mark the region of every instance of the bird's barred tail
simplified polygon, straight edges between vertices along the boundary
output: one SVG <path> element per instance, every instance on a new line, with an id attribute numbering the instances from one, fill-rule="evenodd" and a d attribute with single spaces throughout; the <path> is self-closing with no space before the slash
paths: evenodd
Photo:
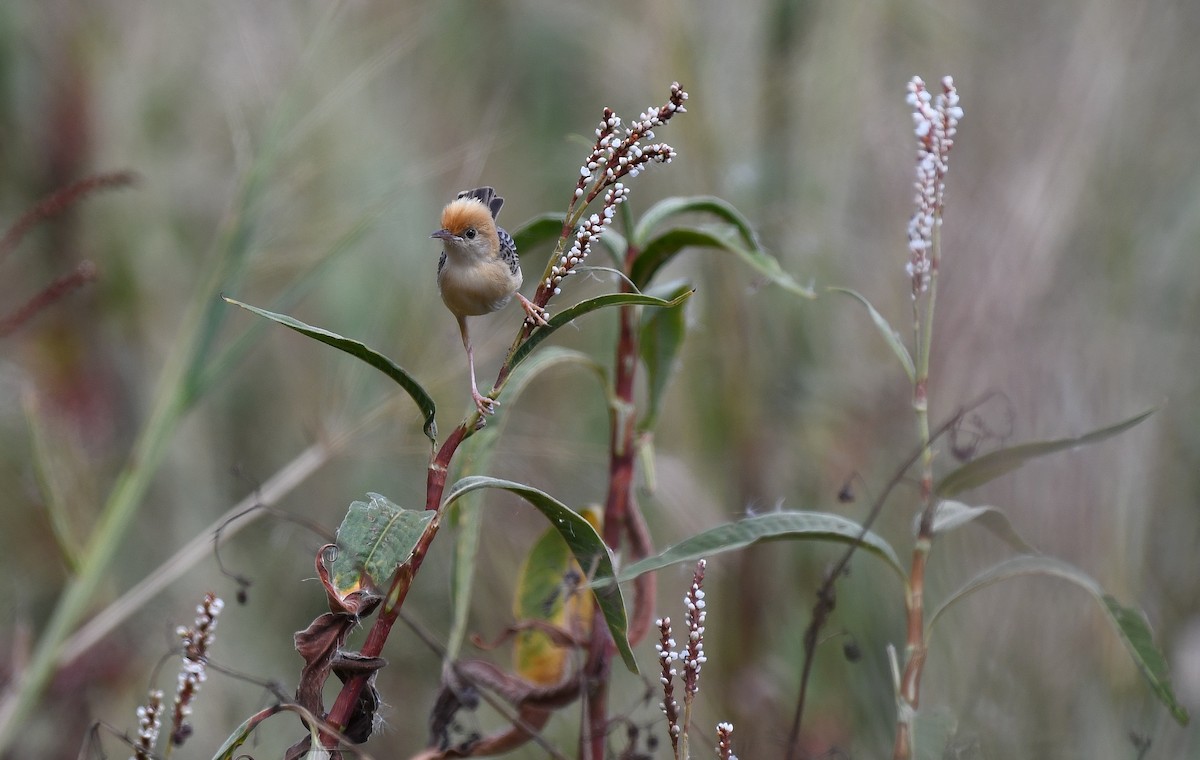
<path id="1" fill-rule="evenodd" d="M 496 219 L 504 203 L 504 199 L 496 194 L 494 188 L 488 186 L 460 192 L 457 196 L 458 199 L 471 198 L 478 200 L 491 210 L 492 219 Z"/>

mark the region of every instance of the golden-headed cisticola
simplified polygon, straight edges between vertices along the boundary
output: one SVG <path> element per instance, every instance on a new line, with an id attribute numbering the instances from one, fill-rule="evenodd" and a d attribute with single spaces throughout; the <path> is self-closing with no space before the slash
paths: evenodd
<path id="1" fill-rule="evenodd" d="M 480 414 L 493 414 L 496 401 L 480 394 L 476 382 L 472 348 L 466 317 L 483 315 L 502 309 L 516 296 L 532 323 L 546 325 L 545 312 L 518 292 L 523 279 L 515 244 L 510 234 L 495 222 L 504 201 L 491 186 L 462 192 L 443 209 L 440 229 L 432 233 L 431 238 L 442 240 L 443 248 L 437 271 L 437 281 L 443 302 L 457 319 L 468 360 L 472 398 Z"/>

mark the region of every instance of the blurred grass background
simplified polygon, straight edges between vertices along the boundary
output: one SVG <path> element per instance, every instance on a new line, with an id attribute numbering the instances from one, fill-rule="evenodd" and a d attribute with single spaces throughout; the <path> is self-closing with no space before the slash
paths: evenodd
<path id="1" fill-rule="evenodd" d="M 97 262 L 101 279 L 5 339 L 0 358 L 1 649 L 5 677 L 19 669 L 68 575 L 37 482 L 29 418 L 45 430 L 54 478 L 71 508 L 69 541 L 83 542 L 144 418 L 165 355 L 239 205 L 240 189 L 268 153 L 247 271 L 232 296 L 263 305 L 320 266 L 295 315 L 380 348 L 415 373 L 437 398 L 444 432 L 469 403 L 463 350 L 434 285 L 438 209 L 457 189 L 492 183 L 506 196 L 505 225 L 564 208 L 603 105 L 631 120 L 678 79 L 690 91 L 689 112 L 660 132 L 681 157 L 632 183 L 634 212 L 669 194 L 716 194 L 734 203 L 756 224 L 765 245 L 798 280 L 857 288 L 899 327 L 908 321 L 905 238 L 914 152 L 903 86 L 912 75 L 955 75 L 966 113 L 952 158 L 931 394 L 935 422 L 987 390 L 1004 394 L 983 416 L 1011 442 L 1077 434 L 1163 403 L 1161 414 L 1117 440 L 1034 464 L 973 494 L 973 502 L 999 505 L 1040 549 L 1078 564 L 1124 601 L 1143 605 L 1172 663 L 1181 698 L 1200 711 L 1200 405 L 1200 164 L 1197 141 L 1200 4 L 1101 0 L 837 3 L 772 0 L 591 4 L 546 2 L 143 3 L 126 0 L 54 0 L 0 4 L 0 220 L 6 225 L 47 192 L 92 172 L 130 168 L 142 177 L 136 188 L 96 195 L 38 228 L 0 267 L 5 312 L 83 258 Z M 658 493 L 642 497 L 660 546 L 723 520 L 777 507 L 839 509 L 856 518 L 915 441 L 906 380 L 858 305 L 835 295 L 807 303 L 763 285 L 730 259 L 697 252 L 671 268 L 697 284 L 683 362 L 656 436 Z M 1086 595 L 1052 581 L 1019 581 L 984 592 L 952 615 L 933 641 L 921 709 L 955 722 L 954 757 L 1135 758 L 1130 731 L 1153 738 L 1149 757 L 1200 757 L 1197 729 L 1177 727 L 1157 704 Z M 313 442 L 351 427 L 393 390 L 370 369 L 275 327 L 200 400 L 175 437 L 96 607 L 128 588 Z M 703 676 L 701 726 L 732 719 L 741 757 L 780 757 L 794 705 L 801 635 L 829 549 L 775 544 L 709 563 L 709 664 Z M 235 587 L 206 559 L 58 675 L 10 756 L 74 757 L 94 720 L 129 729 L 154 667 L 207 588 L 231 599 Z M 894 711 L 883 646 L 903 640 L 901 591 L 883 569 L 860 557 L 842 586 L 831 631 L 850 631 L 865 654 L 856 665 L 825 644 L 806 726 L 810 749 L 878 758 L 890 748 Z M 290 638 L 324 607 L 310 564 L 321 539 L 286 521 L 266 518 L 234 538 L 222 559 L 254 582 L 247 605 L 226 608 L 214 653 L 223 665 L 294 688 L 300 664 Z M 604 498 L 607 435 L 603 399 L 560 370 L 515 406 L 494 474 L 532 483 L 577 506 Z M 335 528 L 349 502 L 371 489 L 409 506 L 420 503 L 427 450 L 411 407 L 400 403 L 282 501 L 281 508 Z M 386 728 L 368 747 L 375 758 L 406 757 L 422 745 L 439 665 L 412 633 L 396 633 L 381 678 Z M 474 626 L 489 637 L 505 625 L 512 578 L 540 520 L 512 498 L 492 496 Z M 205 756 L 267 696 L 256 687 L 214 674 L 202 693 L 187 756 Z M 1005 552 L 992 537 L 964 530 L 939 544 L 930 572 L 933 600 Z M 405 607 L 437 635 L 446 631 L 447 552 L 435 550 Z M 520 318 L 515 309 L 473 324 L 482 383 L 489 382 Z M 612 314 L 592 316 L 554 339 L 610 360 L 615 328 Z M 878 528 L 906 554 L 915 492 L 903 488 Z M 620 673 L 612 710 L 658 726 L 638 681 Z M 679 616 L 689 569 L 660 574 L 660 613 Z M 298 737 L 294 722 L 270 724 L 253 754 L 269 757 Z M 217 343 L 228 346 L 253 320 L 232 313 Z M 858 504 L 837 505 L 836 492 L 857 472 Z M 573 753 L 572 727 L 560 717 L 549 732 Z M 562 300 L 612 286 L 575 280 Z M 545 251 L 525 253 L 528 279 L 543 267 Z M 333 257 L 338 240 L 363 223 L 367 231 Z"/>

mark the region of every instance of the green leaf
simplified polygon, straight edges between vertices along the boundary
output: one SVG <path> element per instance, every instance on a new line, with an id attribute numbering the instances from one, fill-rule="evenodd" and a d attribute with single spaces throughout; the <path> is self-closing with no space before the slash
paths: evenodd
<path id="1" fill-rule="evenodd" d="M 520 496 L 542 512 L 567 543 L 576 560 L 593 581 L 611 581 L 592 589 L 593 593 L 616 645 L 627 667 L 635 674 L 639 671 L 628 641 L 627 632 L 628 623 L 622 595 L 617 584 L 611 582 L 614 574 L 611 554 L 598 533 L 586 519 L 544 492 L 524 484 L 483 476 L 472 476 L 460 480 L 453 485 L 445 497 L 443 508 L 467 493 L 482 488 L 499 488 Z"/>
<path id="2" fill-rule="evenodd" d="M 249 717 L 226 739 L 213 757 L 213 760 L 231 760 L 236 757 L 244 757 L 244 755 L 235 755 L 234 752 L 248 740 L 252 732 L 269 718 L 284 712 L 293 712 L 306 726 L 312 739 L 312 746 L 319 746 L 319 735 L 322 723 L 318 718 L 302 707 L 296 704 L 283 703 L 271 706 Z M 311 749 L 308 756 L 313 755 Z"/>
<path id="3" fill-rule="evenodd" d="M 1076 437 L 1049 441 L 1029 443 L 991 452 L 972 461 L 951 472 L 936 485 L 935 494 L 941 497 L 950 497 L 982 485 L 992 480 L 1017 469 L 1031 459 L 1093 443 L 1116 435 L 1142 422 L 1158 409 L 1153 408 L 1111 426 Z"/>
<path id="4" fill-rule="evenodd" d="M 509 231 L 513 238 L 518 253 L 523 254 L 534 249 L 543 244 L 554 244 L 561 236 L 565 216 L 561 213 L 547 213 L 534 217 Z"/>
<path id="5" fill-rule="evenodd" d="M 625 305 L 643 305 L 669 308 L 683 303 L 694 291 L 689 291 L 670 301 L 639 294 L 627 293 L 608 294 L 585 300 L 551 316 L 549 320 L 549 326 L 539 327 L 514 352 L 509 365 L 514 369 L 531 354 L 534 348 L 558 329 L 583 315 L 603 308 Z"/>
<path id="6" fill-rule="evenodd" d="M 1153 640 L 1153 634 L 1145 617 L 1140 610 L 1123 606 L 1113 596 L 1105 594 L 1103 598 L 1103 603 L 1136 665 L 1147 680 L 1153 692 L 1181 725 L 1187 725 L 1190 719 L 1187 710 L 1177 702 L 1171 686 L 1169 668 L 1164 655 Z"/>
<path id="7" fill-rule="evenodd" d="M 451 577 L 452 621 L 446 645 L 446 660 L 455 661 L 465 638 L 478 550 L 482 529 L 481 492 L 477 491 L 465 495 L 455 503 L 450 518 L 457 529 Z M 608 389 L 605 370 L 595 359 L 581 352 L 559 347 L 549 347 L 536 354 L 510 375 L 506 385 L 506 403 L 511 404 L 520 396 L 534 378 L 551 367 L 566 364 L 581 364 L 599 378 L 601 393 Z M 458 453 L 462 475 L 484 474 L 489 470 L 495 447 L 509 415 L 501 415 L 466 441 Z"/>
<path id="8" fill-rule="evenodd" d="M 754 250 L 761 249 L 748 220 L 730 203 L 720 198 L 712 196 L 688 196 L 667 198 L 655 204 L 642 215 L 633 232 L 633 242 L 640 248 L 645 248 L 654 229 L 673 216 L 689 213 L 704 213 L 712 215 L 733 227 L 744 247 Z"/>
<path id="9" fill-rule="evenodd" d="M 312 264 L 292 279 L 275 298 L 269 307 L 271 311 L 282 312 L 292 308 L 319 283 L 324 282 L 325 273 L 346 253 L 355 249 L 365 235 L 374 228 L 375 221 L 386 213 L 394 211 L 394 202 L 388 198 L 375 203 L 326 249 L 322 252 Z M 260 338 L 268 323 L 264 321 L 255 321 L 234 339 L 224 344 L 191 382 L 188 392 L 195 397 L 202 396 L 210 386 L 235 368 Z"/>
<path id="10" fill-rule="evenodd" d="M 709 248 L 731 253 L 740 259 L 752 269 L 772 282 L 798 295 L 808 298 L 816 297 L 811 288 L 800 285 L 792 276 L 783 270 L 776 259 L 759 249 L 746 247 L 741 241 L 737 232 L 726 227 L 681 227 L 667 230 L 651 240 L 641 250 L 631 268 L 630 276 L 638 288 L 645 289 L 653 277 L 668 261 L 685 248 Z"/>
<path id="11" fill-rule="evenodd" d="M 1037 555 L 1039 551 L 1026 541 L 1015 529 L 1004 512 L 992 506 L 971 506 L 954 500 L 942 500 L 938 504 L 934 514 L 933 530 L 935 534 L 946 533 L 974 521 L 978 521 L 995 535 L 1018 551 Z M 914 535 L 919 527 L 921 517 L 918 513 L 914 519 Z"/>
<path id="12" fill-rule="evenodd" d="M 737 256 L 753 269 L 773 282 L 796 294 L 809 298 L 816 297 L 811 289 L 802 286 L 781 268 L 777 260 L 764 252 L 749 222 L 731 203 L 712 196 L 670 197 L 654 205 L 642 216 L 632 234 L 632 242 L 641 250 L 630 274 L 637 286 L 643 290 L 657 271 L 684 247 L 704 247 L 727 251 Z M 652 232 L 672 216 L 699 213 L 715 217 L 722 223 L 717 226 L 702 226 L 689 225 L 666 231 L 652 239 Z"/>
<path id="13" fill-rule="evenodd" d="M 1061 560 L 1038 556 L 1020 556 L 1002 562 L 982 572 L 946 599 L 930 617 L 926 633 L 927 646 L 932 636 L 934 625 L 949 608 L 972 593 L 995 583 L 1017 577 L 1033 575 L 1045 575 L 1067 580 L 1089 592 L 1105 612 L 1133 661 L 1146 679 L 1157 698 L 1162 702 L 1181 725 L 1187 725 L 1189 718 L 1187 712 L 1177 701 L 1171 687 L 1168 669 L 1165 658 L 1154 642 L 1151 630 L 1143 615 L 1139 611 L 1124 606 L 1105 592 L 1097 582 L 1081 570 Z"/>
<path id="14" fill-rule="evenodd" d="M 866 297 L 851 289 L 838 287 L 829 287 L 827 290 L 848 295 L 860 301 L 866 308 L 879 333 L 884 339 L 902 365 L 910 381 L 915 382 L 916 372 L 914 362 L 908 350 L 897 331 L 893 329 L 884 316 L 876 310 Z"/>
<path id="15" fill-rule="evenodd" d="M 432 442 L 436 443 L 437 431 L 435 419 L 436 408 L 431 396 L 410 374 L 389 358 L 358 341 L 306 324 L 289 316 L 272 312 L 252 306 L 228 297 L 223 297 L 225 301 L 283 325 L 298 332 L 349 354 L 380 370 L 405 390 L 417 405 L 423 415 L 423 431 Z"/>
<path id="16" fill-rule="evenodd" d="M 672 308 L 655 309 L 643 315 L 640 333 L 639 351 L 647 372 L 649 396 L 646 411 L 639 425 L 641 430 L 649 430 L 653 428 L 657 419 L 662 399 L 684 339 L 686 325 L 685 312 L 681 305 Z M 692 289 L 688 283 L 676 282 L 663 287 L 660 292 L 650 293 L 668 300 L 679 298 Z"/>
<path id="17" fill-rule="evenodd" d="M 327 564 L 332 585 L 343 598 L 363 587 L 383 593 L 396 569 L 410 558 L 419 539 L 434 516 L 434 511 L 403 509 L 379 494 L 369 493 L 370 503 L 356 501 L 352 503 L 337 533 L 337 557 Z"/>
<path id="18" fill-rule="evenodd" d="M 902 582 L 906 580 L 905 570 L 891 546 L 882 538 L 870 531 L 863 533 L 862 525 L 835 514 L 803 511 L 782 511 L 747 518 L 736 522 L 720 525 L 690 537 L 655 556 L 638 561 L 623 569 L 617 578 L 618 582 L 627 582 L 645 573 L 683 562 L 691 562 L 726 552 L 738 550 L 762 541 L 775 540 L 812 540 L 851 544 L 858 543 L 860 547 L 883 560 L 896 572 Z"/>

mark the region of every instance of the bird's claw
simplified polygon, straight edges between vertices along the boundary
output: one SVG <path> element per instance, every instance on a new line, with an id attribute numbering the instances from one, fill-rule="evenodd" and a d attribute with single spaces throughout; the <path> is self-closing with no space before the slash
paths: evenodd
<path id="1" fill-rule="evenodd" d="M 536 326 L 549 326 L 548 318 L 548 313 L 546 309 L 537 305 L 523 296 L 518 295 L 520 298 L 521 304 L 526 314 L 527 322 Z"/>
<path id="2" fill-rule="evenodd" d="M 476 392 L 472 394 L 474 402 L 478 411 L 481 416 L 494 415 L 495 411 L 495 407 L 499 405 L 499 402 L 495 400 L 482 395 Z"/>

